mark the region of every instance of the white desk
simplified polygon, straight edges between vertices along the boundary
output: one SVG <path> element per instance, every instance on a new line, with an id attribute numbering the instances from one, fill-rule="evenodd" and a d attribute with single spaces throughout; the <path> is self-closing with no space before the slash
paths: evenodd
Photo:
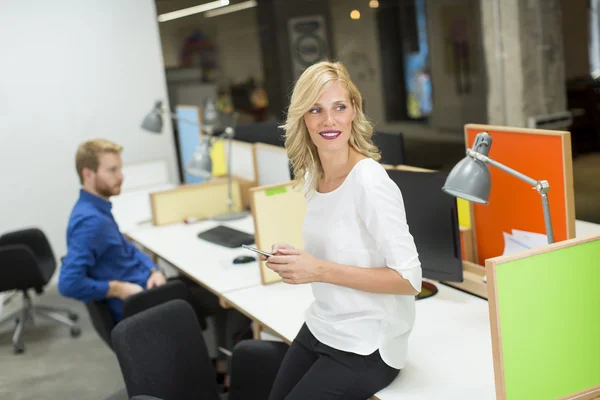
<path id="1" fill-rule="evenodd" d="M 576 220 L 576 238 L 586 237 L 592 235 L 600 234 L 600 224 L 593 223 L 585 221 Z"/>
<path id="2" fill-rule="evenodd" d="M 150 193 L 172 189 L 178 185 L 172 184 L 160 184 L 141 189 L 124 192 L 117 196 L 111 198 L 113 216 L 119 227 L 121 232 L 125 233 L 136 228 L 143 223 L 151 220 L 152 214 L 150 200 Z"/>
<path id="3" fill-rule="evenodd" d="M 416 301 L 416 323 L 409 340 L 409 356 L 407 365 L 391 385 L 376 395 L 380 400 L 445 399 L 478 400 L 495 399 L 493 363 L 488 308 L 488 302 L 442 284 L 436 284 L 439 291 L 434 297 Z M 289 343 L 293 340 L 304 322 L 304 312 L 313 300 L 310 285 L 276 284 L 257 286 L 227 293 L 222 297 L 236 308 L 260 323 Z"/>
<path id="4" fill-rule="evenodd" d="M 417 301 L 417 320 L 409 341 L 409 355 L 408 364 L 392 384 L 376 395 L 381 400 L 443 399 L 478 400 L 495 399 L 495 392 L 488 306 L 487 301 L 438 283 L 439 293 L 434 297 Z M 239 254 L 248 254 L 244 249 L 230 249 L 208 243 L 197 238 L 197 233 L 217 225 L 214 221 L 207 221 L 191 225 L 179 224 L 157 227 L 149 225 L 126 232 L 132 239 L 167 261 L 223 298 L 227 302 L 288 342 L 292 341 L 304 322 L 304 312 L 312 301 L 311 285 L 288 285 L 281 283 L 261 285 L 258 263 L 232 265 L 231 261 Z M 576 229 L 579 236 L 600 232 L 600 225 L 577 220 Z M 249 218 L 225 224 L 242 231 L 253 232 L 253 219 Z"/>
<path id="5" fill-rule="evenodd" d="M 224 223 L 219 223 L 212 221 L 204 221 L 192 224 L 183 223 L 160 226 L 148 225 L 126 232 L 131 239 L 166 261 L 200 284 L 218 295 L 234 290 L 261 285 L 260 270 L 257 261 L 244 264 L 233 264 L 233 259 L 240 255 L 252 255 L 254 254 L 242 248 L 232 249 L 205 241 L 196 237 L 199 232 L 212 228 L 218 225 L 225 225 L 244 232 L 253 233 L 254 229 L 252 217 L 249 216 L 241 220 Z"/>

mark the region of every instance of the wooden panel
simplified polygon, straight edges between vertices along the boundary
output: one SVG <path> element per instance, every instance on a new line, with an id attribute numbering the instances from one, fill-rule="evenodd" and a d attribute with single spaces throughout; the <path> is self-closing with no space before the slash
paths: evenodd
<path id="1" fill-rule="evenodd" d="M 228 197 L 228 184 L 227 179 L 220 178 L 208 181 L 204 183 L 184 185 L 172 190 L 151 193 L 152 217 L 152 221 L 154 225 L 160 225 L 181 222 L 186 218 L 191 218 L 206 219 L 224 213 L 228 211 L 227 201 Z M 233 211 L 241 211 L 242 208 L 241 203 L 240 186 L 238 181 L 234 179 L 232 182 Z"/>
<path id="2" fill-rule="evenodd" d="M 486 260 L 486 273 L 488 284 L 490 317 L 497 399 L 528 399 L 591 398 L 600 394 L 600 307 L 597 284 L 600 280 L 600 265 L 597 260 L 600 250 L 600 235 L 584 238 L 572 239 L 533 249 Z"/>
<path id="3" fill-rule="evenodd" d="M 251 189 L 257 186 L 256 181 L 249 181 L 239 177 L 235 176 L 233 177 L 238 181 L 240 186 L 241 196 L 242 205 L 243 209 L 250 210 L 251 204 L 251 196 L 250 189 Z"/>
<path id="4" fill-rule="evenodd" d="M 471 147 L 477 134 L 481 132 L 488 132 L 493 140 L 489 157 L 534 179 L 547 180 L 550 186 L 549 199 L 555 241 L 560 241 L 575 237 L 575 220 L 570 136 L 569 132 L 469 124 L 465 128 L 466 147 Z M 511 232 L 516 229 L 546 234 L 542 206 L 540 195 L 530 185 L 495 167 L 489 166 L 492 184 L 488 205 L 473 204 L 472 222 L 474 231 L 478 263 L 484 265 L 486 259 L 502 255 L 504 249 L 503 232 Z"/>
<path id="5" fill-rule="evenodd" d="M 471 229 L 460 227 L 460 233 L 461 249 L 462 259 L 471 262 L 475 262 L 474 254 L 473 249 L 474 244 L 473 243 L 473 237 Z"/>
<path id="6" fill-rule="evenodd" d="M 306 201 L 303 190 L 293 189 L 293 181 L 283 184 L 257 187 L 250 190 L 251 194 L 251 207 L 254 220 L 256 245 L 260 250 L 270 251 L 273 244 L 282 242 L 287 243 L 299 249 L 303 249 L 302 227 L 306 209 Z M 260 262 L 262 284 L 267 284 L 281 281 L 281 277 L 267 267 L 264 262 Z"/>

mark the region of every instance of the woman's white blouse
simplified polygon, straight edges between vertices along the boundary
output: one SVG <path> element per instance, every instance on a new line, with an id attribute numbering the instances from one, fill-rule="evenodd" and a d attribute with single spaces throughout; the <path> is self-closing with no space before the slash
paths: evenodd
<path id="1" fill-rule="evenodd" d="M 373 159 L 367 158 L 358 162 L 338 189 L 325 193 L 320 193 L 314 190 L 307 193 L 307 211 L 303 226 L 304 249 L 316 258 L 334 263 L 365 268 L 388 267 L 396 271 L 417 290 L 421 291 L 422 273 L 417 250 L 407 224 L 402 196 L 398 186 L 391 180 L 383 167 Z M 306 314 L 306 324 L 315 337 L 323 343 L 338 350 L 367 355 L 379 350 L 383 360 L 392 367 L 402 369 L 406 363 L 408 339 L 415 320 L 415 297 L 410 295 L 375 294 L 325 283 L 311 283 L 314 299 Z"/>

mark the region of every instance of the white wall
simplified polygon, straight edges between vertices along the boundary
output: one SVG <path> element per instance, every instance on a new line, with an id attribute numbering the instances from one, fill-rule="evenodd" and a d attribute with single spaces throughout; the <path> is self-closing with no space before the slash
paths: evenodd
<path id="1" fill-rule="evenodd" d="M 0 232 L 31 226 L 39 226 L 49 237 L 57 258 L 66 253 L 65 234 L 69 213 L 78 196 L 79 184 L 75 169 L 74 153 L 80 142 L 95 137 L 103 137 L 124 145 L 123 159 L 125 163 L 160 158 L 168 159 L 172 181 L 177 182 L 176 159 L 171 128 L 167 123 L 163 135 L 153 135 L 140 130 L 141 120 L 152 106 L 155 99 L 167 99 L 163 63 L 153 0 L 103 0 L 91 1 L 69 0 L 38 1 L 30 0 L 0 0 L 0 48 L 3 52 L 0 67 L 0 135 L 2 150 L 0 158 L 1 183 L 0 212 Z"/>

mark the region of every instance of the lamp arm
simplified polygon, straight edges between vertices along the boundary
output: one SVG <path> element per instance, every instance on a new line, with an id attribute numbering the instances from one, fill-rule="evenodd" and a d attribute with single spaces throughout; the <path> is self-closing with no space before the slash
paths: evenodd
<path id="1" fill-rule="evenodd" d="M 501 170 L 533 186 L 534 189 L 540 194 L 542 201 L 542 209 L 543 207 L 545 225 L 548 243 L 554 243 L 554 238 L 550 212 L 548 196 L 547 195 L 549 191 L 549 183 L 545 180 L 536 180 L 513 169 L 490 158 L 475 151 L 469 149 L 467 152 L 470 156 L 485 163 L 488 163 Z"/>

